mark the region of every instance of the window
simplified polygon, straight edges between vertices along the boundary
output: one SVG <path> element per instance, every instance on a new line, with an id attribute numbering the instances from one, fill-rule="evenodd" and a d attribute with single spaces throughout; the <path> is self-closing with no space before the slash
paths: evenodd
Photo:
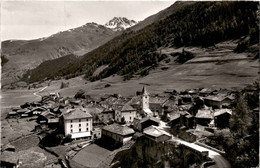
<path id="1" fill-rule="evenodd" d="M 86 123 L 86 126 L 88 126 L 88 123 Z"/>
<path id="2" fill-rule="evenodd" d="M 88 121 L 88 119 L 85 120 Z"/>
<path id="3" fill-rule="evenodd" d="M 86 130 L 88 131 L 88 127 Z"/>
<path id="4" fill-rule="evenodd" d="M 71 129 L 71 133 L 73 133 L 73 129 Z"/>
<path id="5" fill-rule="evenodd" d="M 72 119 L 71 122 L 72 124 Z"/>
<path id="6" fill-rule="evenodd" d="M 81 127 L 81 124 L 79 124 L 79 127 Z"/>
<path id="7" fill-rule="evenodd" d="M 131 121 L 131 116 L 130 119 Z"/>
<path id="8" fill-rule="evenodd" d="M 71 128 L 73 128 L 73 125 L 71 123 Z"/>
<path id="9" fill-rule="evenodd" d="M 81 122 L 81 119 L 79 119 L 79 122 Z"/>
<path id="10" fill-rule="evenodd" d="M 81 132 L 81 128 L 79 128 L 79 132 Z"/>

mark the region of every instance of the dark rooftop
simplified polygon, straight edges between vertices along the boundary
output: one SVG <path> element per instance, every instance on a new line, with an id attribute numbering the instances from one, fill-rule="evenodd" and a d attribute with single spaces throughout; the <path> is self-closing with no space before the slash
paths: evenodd
<path id="1" fill-rule="evenodd" d="M 127 135 L 135 133 L 136 132 L 132 129 L 126 126 L 122 126 L 118 124 L 111 124 L 113 125 L 108 125 L 104 127 L 103 126 L 103 130 L 104 130 L 114 133 L 121 135 Z"/>

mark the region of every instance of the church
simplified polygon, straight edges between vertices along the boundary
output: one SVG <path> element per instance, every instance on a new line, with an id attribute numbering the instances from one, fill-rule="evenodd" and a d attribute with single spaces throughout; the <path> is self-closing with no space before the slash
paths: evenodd
<path id="1" fill-rule="evenodd" d="M 142 94 L 142 112 L 147 115 L 150 116 L 159 116 L 163 115 L 164 111 L 164 105 L 168 100 L 169 99 L 164 99 L 157 97 L 151 97 L 149 93 L 147 91 L 146 87 L 143 87 Z"/>

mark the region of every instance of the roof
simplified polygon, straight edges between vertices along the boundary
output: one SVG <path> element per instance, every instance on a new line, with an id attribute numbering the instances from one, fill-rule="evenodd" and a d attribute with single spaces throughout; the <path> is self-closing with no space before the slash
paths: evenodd
<path id="1" fill-rule="evenodd" d="M 142 96 L 135 96 L 134 97 L 133 96 L 129 102 L 127 103 L 131 105 L 137 104 L 140 105 L 142 100 L 141 97 Z"/>
<path id="2" fill-rule="evenodd" d="M 200 118 L 211 119 L 213 118 L 213 114 L 212 114 L 211 110 L 198 110 L 197 115 L 196 113 L 196 118 Z"/>
<path id="3" fill-rule="evenodd" d="M 5 162 L 15 164 L 17 164 L 18 160 L 17 154 L 16 156 L 15 153 L 10 151 L 5 151 L 1 153 L 1 157 L 0 158 L 1 162 Z"/>
<path id="4" fill-rule="evenodd" d="M 169 99 L 165 97 L 161 97 L 155 96 L 157 97 L 150 97 L 149 99 L 149 103 L 155 103 L 162 104 L 168 100 Z"/>
<path id="5" fill-rule="evenodd" d="M 148 114 L 153 114 L 153 112 L 149 109 L 143 109 L 144 112 Z"/>
<path id="6" fill-rule="evenodd" d="M 225 113 L 227 113 L 231 115 L 232 115 L 232 110 L 230 109 L 218 109 L 220 110 L 216 110 L 214 113 L 214 117 L 217 116 L 219 116 Z"/>
<path id="7" fill-rule="evenodd" d="M 146 87 L 144 86 L 142 90 L 142 95 L 149 95 L 149 93 L 147 91 Z"/>
<path id="8" fill-rule="evenodd" d="M 234 100 L 233 99 L 235 98 L 232 96 L 228 96 L 221 94 L 214 96 L 208 96 L 203 99 L 207 99 L 205 100 L 219 101 L 220 102 L 226 99 Z"/>
<path id="9" fill-rule="evenodd" d="M 134 111 L 135 109 L 131 106 L 129 104 L 125 104 L 122 109 L 121 111 Z"/>
<path id="10" fill-rule="evenodd" d="M 126 126 L 122 126 L 118 124 L 111 124 L 113 125 L 108 125 L 103 127 L 102 129 L 113 133 L 121 135 L 125 135 L 134 134 L 135 132 L 133 129 Z"/>
<path id="11" fill-rule="evenodd" d="M 180 118 L 180 114 L 179 113 L 175 113 L 169 116 L 169 120 L 172 121 L 177 119 Z"/>
<path id="12" fill-rule="evenodd" d="M 152 125 L 152 126 L 145 128 L 143 132 L 144 134 L 154 137 L 159 137 L 163 135 L 171 136 L 171 135 L 163 130 L 162 130 L 158 127 Z"/>
<path id="13" fill-rule="evenodd" d="M 73 110 L 68 110 L 70 111 L 62 115 L 65 117 L 63 118 L 67 120 L 72 119 L 79 119 L 86 118 L 90 118 L 93 116 L 90 114 L 88 113 L 90 112 L 84 111 L 81 109 L 73 109 L 75 110 L 71 109 Z"/>
<path id="14" fill-rule="evenodd" d="M 140 119 L 140 123 L 147 122 L 145 121 L 151 120 L 155 122 L 160 123 L 160 120 L 157 118 L 149 116 L 147 116 L 147 117 Z"/>
<path id="15" fill-rule="evenodd" d="M 112 104 L 112 109 L 115 110 L 122 111 L 120 112 L 125 111 L 135 111 L 135 109 L 131 106 L 128 104 L 122 105 L 114 104 L 113 106 Z"/>

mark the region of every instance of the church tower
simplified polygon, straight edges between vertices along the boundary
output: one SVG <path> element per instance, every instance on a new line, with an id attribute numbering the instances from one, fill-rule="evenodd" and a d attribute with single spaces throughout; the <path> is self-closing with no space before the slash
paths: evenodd
<path id="1" fill-rule="evenodd" d="M 149 109 L 149 95 L 145 87 L 143 87 L 142 94 L 142 109 L 144 110 L 145 109 Z"/>

